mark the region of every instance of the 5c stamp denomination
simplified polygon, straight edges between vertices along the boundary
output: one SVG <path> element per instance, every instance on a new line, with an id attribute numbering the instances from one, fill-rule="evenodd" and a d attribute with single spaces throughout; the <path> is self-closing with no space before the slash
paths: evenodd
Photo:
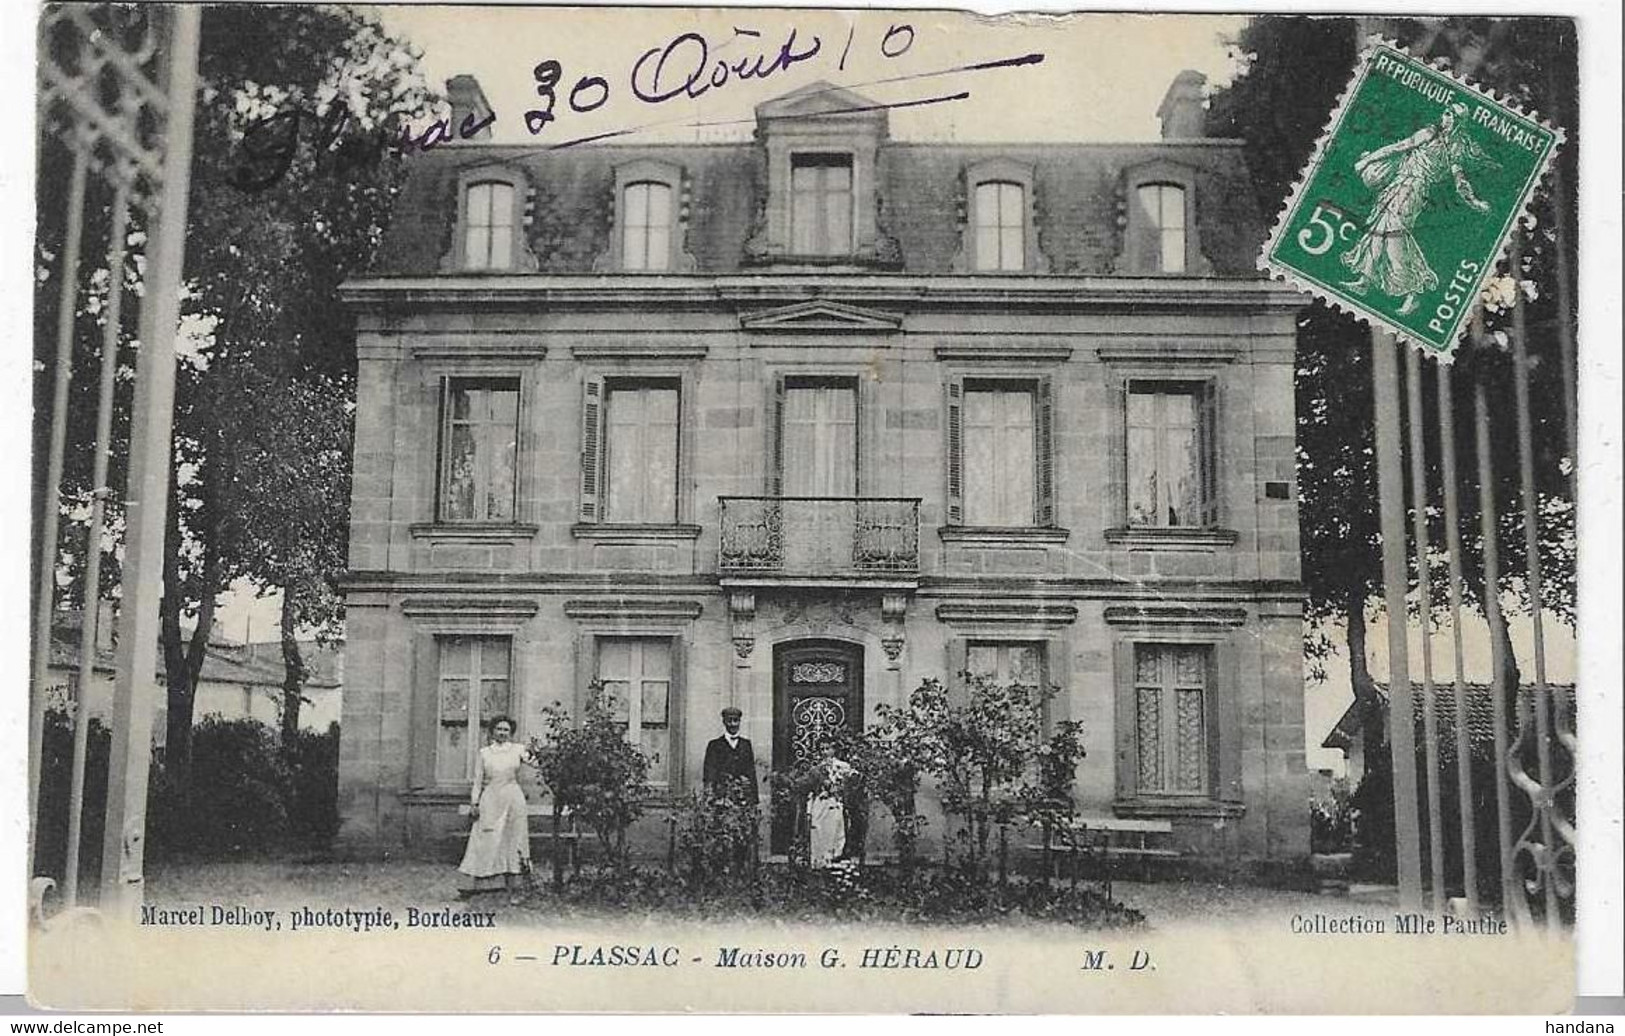
<path id="1" fill-rule="evenodd" d="M 1350 85 L 1321 138 L 1259 260 L 1260 267 L 1339 308 L 1440 355 L 1450 355 L 1482 288 L 1562 137 L 1562 132 L 1444 70 L 1425 64 L 1394 45 L 1379 41 L 1366 49 Z"/>

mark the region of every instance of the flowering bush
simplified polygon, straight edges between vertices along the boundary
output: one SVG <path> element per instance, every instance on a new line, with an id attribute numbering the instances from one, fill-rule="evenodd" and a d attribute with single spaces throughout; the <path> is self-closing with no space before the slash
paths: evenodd
<path id="1" fill-rule="evenodd" d="M 969 871 L 986 872 L 991 832 L 1000 830 L 1000 878 L 1006 871 L 1004 830 L 1020 819 L 1050 825 L 1071 814 L 1071 788 L 1076 761 L 1084 755 L 1081 724 L 1065 721 L 1047 739 L 1043 734 L 1043 706 L 1059 689 L 1016 682 L 1005 684 L 968 672 L 962 674 L 966 693 L 961 697 L 947 695 L 936 680 L 926 680 L 911 698 L 910 707 L 921 719 L 925 771 L 937 778 L 944 811 L 962 820 L 957 836 L 963 844 L 963 861 Z"/>
<path id="2" fill-rule="evenodd" d="M 597 681 L 591 686 L 579 726 L 557 701 L 543 710 L 545 731 L 541 737 L 530 739 L 529 756 L 555 799 L 555 839 L 561 813 L 568 811 L 597 835 L 606 858 L 617 868 L 624 864 L 627 848 L 626 829 L 643 813 L 650 791 L 647 781 L 649 761 L 628 739 L 623 725 L 614 718 L 611 699 Z M 555 853 L 554 884 L 562 883 L 561 854 Z"/>
<path id="3" fill-rule="evenodd" d="M 677 822 L 677 845 L 682 858 L 687 864 L 687 875 L 691 888 L 700 889 L 737 886 L 755 870 L 760 813 L 756 804 L 734 796 L 697 793 L 682 803 Z"/>

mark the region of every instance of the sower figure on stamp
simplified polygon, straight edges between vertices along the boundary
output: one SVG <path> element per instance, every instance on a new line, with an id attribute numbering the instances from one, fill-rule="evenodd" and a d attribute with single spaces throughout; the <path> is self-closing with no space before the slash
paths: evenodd
<path id="1" fill-rule="evenodd" d="M 703 763 L 703 780 L 706 797 L 711 800 L 723 800 L 735 803 L 754 814 L 759 804 L 759 791 L 753 747 L 750 740 L 740 735 L 742 711 L 730 705 L 721 711 L 724 733 L 708 742 Z M 744 844 L 739 847 L 740 863 L 754 863 L 756 842 L 753 829 L 748 852 Z"/>
<path id="2" fill-rule="evenodd" d="M 1460 199 L 1477 212 L 1486 212 L 1490 206 L 1476 195 L 1461 166 L 1465 159 L 1487 160 L 1485 154 L 1460 130 L 1459 119 L 1467 112 L 1466 106 L 1458 102 L 1445 109 L 1436 125 L 1427 126 L 1408 137 L 1364 154 L 1354 163 L 1354 171 L 1368 185 L 1378 190 L 1364 234 L 1341 258 L 1342 264 L 1358 276 L 1342 285 L 1359 296 L 1374 286 L 1389 296 L 1404 297 L 1399 312 L 1405 315 L 1417 309 L 1417 295 L 1435 289 L 1440 282 L 1412 232 L 1436 185 L 1450 178 Z"/>

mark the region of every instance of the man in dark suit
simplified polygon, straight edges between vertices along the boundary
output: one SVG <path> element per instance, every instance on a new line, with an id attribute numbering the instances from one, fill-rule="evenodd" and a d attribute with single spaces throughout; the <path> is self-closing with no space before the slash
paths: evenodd
<path id="1" fill-rule="evenodd" d="M 708 796 L 731 798 L 755 807 L 759 802 L 759 794 L 753 749 L 750 741 L 739 734 L 742 716 L 741 709 L 730 706 L 721 711 L 724 734 L 711 740 L 707 745 L 703 767 L 703 782 Z"/>

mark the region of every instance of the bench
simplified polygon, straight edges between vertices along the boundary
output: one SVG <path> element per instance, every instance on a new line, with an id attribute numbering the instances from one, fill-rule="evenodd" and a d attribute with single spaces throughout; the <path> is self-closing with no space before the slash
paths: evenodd
<path id="1" fill-rule="evenodd" d="M 1177 859 L 1182 855 L 1179 850 L 1157 842 L 1165 842 L 1173 829 L 1170 821 L 1104 816 L 1081 816 L 1073 818 L 1069 824 L 1049 831 L 1044 843 L 1026 846 L 1029 850 L 1044 853 L 1047 874 L 1052 863 L 1061 859 L 1066 860 L 1072 882 L 1077 882 L 1080 864 L 1098 865 L 1098 871 L 1104 883 L 1106 898 L 1111 899 L 1116 860 L 1139 860 L 1142 873 L 1149 861 L 1160 859 Z"/>
<path id="2" fill-rule="evenodd" d="M 547 803 L 527 803 L 527 827 L 533 860 L 539 855 L 536 850 L 539 846 L 548 850 L 543 854 L 552 857 L 554 838 L 552 805 Z M 578 828 L 574 814 L 567 811 L 560 817 L 560 828 L 556 836 L 564 855 L 565 863 L 574 871 L 579 869 L 579 846 L 585 836 Z M 448 841 L 454 840 L 465 846 L 472 827 L 472 819 L 469 825 L 448 835 Z M 471 818 L 472 806 L 464 802 L 457 807 L 459 817 Z"/>

